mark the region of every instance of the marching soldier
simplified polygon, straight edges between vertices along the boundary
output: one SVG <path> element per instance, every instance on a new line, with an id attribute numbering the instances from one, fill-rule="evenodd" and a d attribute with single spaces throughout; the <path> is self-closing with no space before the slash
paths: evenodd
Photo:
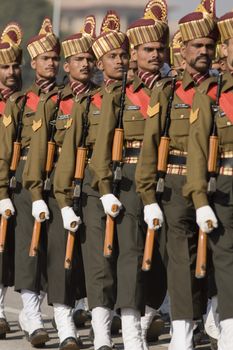
<path id="1" fill-rule="evenodd" d="M 184 195 L 192 197 L 196 210 L 196 221 L 200 228 L 204 232 L 209 233 L 208 238 L 213 254 L 213 259 L 218 295 L 218 309 L 220 324 L 220 337 L 218 341 L 218 350 L 231 350 L 233 342 L 233 315 L 232 290 L 232 271 L 233 267 L 232 252 L 232 199 L 233 139 L 232 134 L 233 116 L 232 112 L 233 94 L 233 79 L 232 75 L 233 69 L 233 12 L 229 12 L 223 16 L 218 21 L 218 26 L 221 36 L 222 48 L 223 52 L 226 57 L 228 72 L 223 75 L 218 87 L 214 87 L 213 96 L 206 96 L 201 91 L 196 94 L 192 108 L 192 112 L 196 112 L 196 117 L 190 128 L 190 135 L 188 148 L 189 152 L 187 164 L 188 171 L 187 182 L 184 188 Z M 209 139 L 213 131 L 213 127 L 216 128 L 216 136 L 218 141 L 216 153 L 212 155 Z M 215 178 L 216 190 L 210 198 L 208 195 L 208 183 L 210 176 Z M 209 161 L 217 162 L 215 169 L 213 174 L 209 174 Z M 212 221 L 212 228 L 209 228 L 207 221 Z M 216 93 L 218 97 L 216 102 Z"/>
<path id="2" fill-rule="evenodd" d="M 194 277 L 196 257 L 197 239 L 197 227 L 195 221 L 195 211 L 191 201 L 182 197 L 182 188 L 185 181 L 187 148 L 188 142 L 189 126 L 195 118 L 195 114 L 190 113 L 193 97 L 198 86 L 206 94 L 215 78 L 209 78 L 209 69 L 214 56 L 217 34 L 215 16 L 215 1 L 208 2 L 202 1 L 195 12 L 187 15 L 179 21 L 179 25 L 183 43 L 181 52 L 186 62 L 186 67 L 182 79 L 173 84 L 174 98 L 171 91 L 168 97 L 164 92 L 158 94 L 155 90 L 151 98 L 150 107 L 157 106 L 157 112 L 147 119 L 140 161 L 136 172 L 137 190 L 141 195 L 144 205 L 144 218 L 150 228 L 155 230 L 154 219 L 158 219 L 161 225 L 163 221 L 163 215 L 158 203 L 158 197 L 156 193 L 156 174 L 158 178 L 157 191 L 162 200 L 162 204 L 168 227 L 167 231 L 168 275 L 168 289 L 171 305 L 172 327 L 172 337 L 169 350 L 193 350 L 192 338 L 193 332 L 193 320 L 201 318 L 203 312 L 202 293 L 202 282 Z M 168 149 L 168 159 L 163 159 L 166 165 L 157 175 L 158 159 L 158 149 L 161 136 L 170 141 Z M 168 109 L 168 100 L 171 108 Z M 184 282 L 186 287 L 182 288 Z"/>
<path id="3" fill-rule="evenodd" d="M 23 94 L 15 94 L 11 96 L 5 112 L 5 118 L 1 118 L 0 131 L 1 135 L 0 176 L 1 198 L 9 203 L 5 206 L 4 210 L 9 209 L 14 212 L 8 194 L 9 176 L 10 178 L 10 187 L 14 189 L 14 203 L 16 210 L 15 243 L 15 290 L 20 291 L 24 307 L 19 317 L 20 327 L 28 334 L 28 338 L 33 346 L 43 345 L 49 338 L 47 333 L 44 328 L 40 308 L 40 291 L 46 287 L 46 257 L 44 247 L 45 241 L 41 242 L 40 251 L 37 258 L 33 258 L 29 257 L 29 249 L 33 227 L 33 220 L 32 213 L 38 212 L 38 205 L 34 205 L 31 213 L 31 200 L 29 192 L 22 188 L 22 175 L 30 144 L 30 140 L 33 132 L 41 126 L 41 119 L 47 107 L 50 110 L 55 108 L 55 103 L 50 98 L 50 92 L 55 88 L 56 84 L 55 78 L 58 70 L 59 60 L 60 45 L 58 40 L 52 31 L 52 26 L 50 20 L 46 18 L 43 23 L 38 36 L 31 38 L 27 48 L 31 57 L 31 66 L 35 71 L 35 83 Z M 18 163 L 18 154 L 21 160 Z"/>
<path id="4" fill-rule="evenodd" d="M 55 159 L 52 160 L 52 168 L 48 178 L 46 178 L 45 169 L 46 160 L 50 151 L 48 146 L 48 142 L 51 138 L 52 127 L 56 128 L 53 141 L 58 153 L 63 141 L 65 132 L 72 126 L 76 105 L 81 99 L 96 88 L 94 84 L 90 82 L 95 64 L 95 58 L 91 48 L 95 34 L 95 19 L 92 15 L 86 18 L 83 31 L 70 36 L 63 41 L 62 44 L 65 58 L 64 69 L 69 75 L 69 82 L 61 92 L 61 100 L 59 106 L 58 116 L 52 114 L 47 112 L 41 122 L 41 127 L 36 129 L 33 134 L 23 176 L 25 188 L 29 189 L 31 193 L 33 202 L 33 206 L 37 203 L 41 203 L 37 212 L 32 213 L 35 219 L 42 222 L 45 219 L 40 219 L 42 211 L 48 213 L 47 237 L 48 243 L 47 251 L 48 295 L 48 303 L 54 306 L 54 316 L 60 342 L 60 349 L 79 349 L 79 345 L 82 345 L 81 340 L 76 338 L 76 332 L 72 317 L 72 309 L 75 304 L 75 298 L 79 299 L 85 296 L 85 284 L 80 254 L 75 253 L 72 265 L 72 269 L 67 271 L 64 267 L 65 252 L 67 235 L 63 227 L 61 213 L 53 194 L 51 187 L 53 183 L 53 172 Z M 80 246 L 77 246 L 75 250 L 80 251 Z M 47 196 L 47 205 L 45 200 Z"/>
<path id="5" fill-rule="evenodd" d="M 149 302 L 148 294 L 144 292 L 146 277 L 141 269 L 142 259 L 144 248 L 144 230 L 141 213 L 142 207 L 135 189 L 135 170 L 141 148 L 147 109 L 152 89 L 160 78 L 159 71 L 163 64 L 168 32 L 167 19 L 167 8 L 166 3 L 162 1 L 153 6 L 153 1 L 148 3 L 145 9 L 144 17 L 131 24 L 127 31 L 127 35 L 134 47 L 131 57 L 137 62 L 138 71 L 132 83 L 126 86 L 126 91 L 123 118 L 124 141 L 123 139 L 124 153 L 122 172 L 122 179 L 119 186 L 119 201 L 112 192 L 113 182 L 111 165 L 114 130 L 117 126 L 120 101 L 120 89 L 114 91 L 108 90 L 103 99 L 103 106 L 98 136 L 90 165 L 94 175 L 93 186 L 99 190 L 103 207 L 106 214 L 116 218 L 116 232 L 118 248 L 118 254 L 115 256 L 117 268 L 116 275 L 117 281 L 116 308 L 121 310 L 123 340 L 125 349 L 148 349 L 145 340 L 145 334 L 141 335 L 141 312 L 144 312 L 145 302 Z M 156 251 L 155 258 L 156 271 L 150 276 L 159 281 L 153 296 L 153 306 L 159 307 L 162 303 L 166 293 L 166 282 L 165 271 L 158 251 Z M 147 329 L 153 316 L 154 309 L 146 307 L 146 317 L 143 327 Z M 118 211 L 114 213 L 111 208 L 114 204 L 118 205 Z M 115 245 L 113 249 L 117 249 Z"/>
<path id="6" fill-rule="evenodd" d="M 103 21 L 101 28 L 101 34 L 94 42 L 92 47 L 98 61 L 96 66 L 103 72 L 104 78 L 104 84 L 99 91 L 92 91 L 89 98 L 85 97 L 80 99 L 80 103 L 76 105 L 76 109 L 71 127 L 67 131 L 55 175 L 55 194 L 62 212 L 64 226 L 67 230 L 76 231 L 78 226 L 71 228 L 72 222 L 80 223 L 79 217 L 76 216 L 72 208 L 72 183 L 75 173 L 76 153 L 77 147 L 88 147 L 87 157 L 89 164 L 95 142 L 100 118 L 100 112 L 104 117 L 108 109 L 108 103 L 102 110 L 102 103 L 103 95 L 108 94 L 108 91 L 115 91 L 121 84 L 123 73 L 128 64 L 128 57 L 129 43 L 125 34 L 119 31 L 120 27 L 119 19 L 115 12 L 109 11 Z M 115 294 L 115 276 L 114 267 L 111 260 L 106 260 L 103 256 L 103 247 L 105 220 L 105 215 L 99 199 L 99 193 L 91 188 L 91 177 L 89 165 L 87 163 L 82 188 L 82 218 L 83 224 L 80 228 L 78 233 L 81 237 L 82 244 L 87 292 L 89 306 L 92 311 L 92 324 L 94 332 L 94 346 L 95 350 L 108 350 L 112 349 L 112 345 L 110 332 L 111 320 L 111 311 L 114 307 L 116 299 Z"/>
<path id="7" fill-rule="evenodd" d="M 22 32 L 20 26 L 16 23 L 9 23 L 2 32 L 0 42 L 0 114 L 1 118 L 5 118 L 5 109 L 7 101 L 12 94 L 21 89 L 22 82 L 21 81 L 21 69 L 20 65 L 22 60 L 22 49 L 19 47 L 22 39 Z M 0 337 L 1 339 L 5 337 L 6 333 L 10 331 L 9 324 L 7 323 L 4 311 L 4 300 L 8 285 L 9 286 L 14 286 L 14 232 L 12 219 L 10 220 L 8 226 L 4 252 L 1 245 L 0 262 Z M 11 214 L 14 215 L 14 209 L 9 198 L 0 200 L 0 212 L 2 216 L 8 218 L 5 214 L 6 207 L 9 206 L 11 209 Z"/>
<path id="8" fill-rule="evenodd" d="M 169 75 L 178 75 L 182 74 L 185 68 L 185 61 L 181 54 L 181 51 L 180 51 L 182 44 L 182 39 L 180 30 L 178 30 L 174 35 L 171 41 L 170 46 L 170 55 L 171 67 L 171 71 Z"/>

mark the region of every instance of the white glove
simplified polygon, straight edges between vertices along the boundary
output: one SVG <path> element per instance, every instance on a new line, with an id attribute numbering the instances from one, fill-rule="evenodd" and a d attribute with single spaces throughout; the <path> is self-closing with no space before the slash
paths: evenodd
<path id="1" fill-rule="evenodd" d="M 77 216 L 71 207 L 67 206 L 63 208 L 62 207 L 61 212 L 63 221 L 63 225 L 65 229 L 72 232 L 76 232 L 77 231 L 80 224 L 81 224 L 81 220 L 80 217 Z M 72 227 L 71 225 L 72 223 Z"/>
<path id="2" fill-rule="evenodd" d="M 36 221 L 40 222 L 44 222 L 44 221 L 49 219 L 49 210 L 47 206 L 47 205 L 44 200 L 35 200 L 37 201 L 33 201 L 32 206 L 32 214 Z M 44 215 L 41 214 L 44 213 Z"/>
<path id="3" fill-rule="evenodd" d="M 118 215 L 122 206 L 121 202 L 112 194 L 105 194 L 107 195 L 103 195 L 100 199 L 104 208 L 105 215 L 106 214 L 111 216 L 114 218 Z M 116 209 L 112 206 L 117 206 L 117 210 L 112 210 L 113 208 Z"/>
<path id="4" fill-rule="evenodd" d="M 199 227 L 202 231 L 206 233 L 210 233 L 213 229 L 218 227 L 218 222 L 216 217 L 211 207 L 207 205 L 202 207 L 201 207 L 196 210 L 196 221 Z M 212 223 L 212 227 L 208 227 L 208 221 L 211 221 Z"/>
<path id="5" fill-rule="evenodd" d="M 144 210 L 144 220 L 147 224 L 149 229 L 157 229 L 162 226 L 162 225 L 164 221 L 163 214 L 158 204 L 157 203 L 153 203 L 149 205 L 145 205 Z M 157 219 L 158 221 L 158 225 L 154 225 L 154 220 Z"/>
<path id="6" fill-rule="evenodd" d="M 6 198 L 1 200 L 0 201 L 0 215 L 1 215 L 5 218 L 7 219 L 12 215 L 14 215 L 15 211 L 14 207 L 10 198 Z M 10 210 L 11 214 L 11 215 L 7 216 L 5 212 L 8 210 Z"/>

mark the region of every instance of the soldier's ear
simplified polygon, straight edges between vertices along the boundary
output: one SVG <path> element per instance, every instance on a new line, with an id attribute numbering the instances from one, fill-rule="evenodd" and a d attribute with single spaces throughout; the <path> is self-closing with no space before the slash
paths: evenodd
<path id="1" fill-rule="evenodd" d="M 36 70 L 36 60 L 34 59 L 32 60 L 31 61 L 31 67 L 32 69 Z"/>
<path id="2" fill-rule="evenodd" d="M 70 73 L 69 64 L 66 60 L 65 63 L 63 65 L 63 69 L 66 73 Z"/>
<path id="3" fill-rule="evenodd" d="M 137 50 L 136 49 L 132 49 L 130 53 L 130 59 L 133 61 L 137 61 L 137 57 L 138 59 L 137 54 Z"/>
<path id="4" fill-rule="evenodd" d="M 102 59 L 98 60 L 96 64 L 97 68 L 101 71 L 104 71 L 104 65 L 102 60 L 100 60 Z"/>
<path id="5" fill-rule="evenodd" d="M 186 58 L 186 45 L 184 44 L 182 44 L 180 48 L 180 52 L 183 59 L 185 60 Z"/>
<path id="6" fill-rule="evenodd" d="M 224 44 L 221 44 L 221 49 L 222 53 L 226 58 L 228 55 L 228 45 L 226 43 L 222 43 Z"/>

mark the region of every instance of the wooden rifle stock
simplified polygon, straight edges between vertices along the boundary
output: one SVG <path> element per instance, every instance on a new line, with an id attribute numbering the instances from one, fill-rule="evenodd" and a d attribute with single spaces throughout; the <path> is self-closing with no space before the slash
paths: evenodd
<path id="1" fill-rule="evenodd" d="M 114 218 L 109 215 L 107 215 L 106 221 L 105 234 L 104 247 L 104 251 L 103 253 L 104 257 L 109 258 L 111 257 L 113 249 L 114 231 Z M 112 153 L 112 161 L 115 162 L 121 162 L 122 160 L 123 141 L 124 137 L 124 130 L 120 128 L 116 128 L 115 130 L 113 142 Z M 112 211 L 115 212 L 118 210 L 118 206 L 113 204 Z"/>
<path id="2" fill-rule="evenodd" d="M 104 254 L 103 252 L 104 257 L 109 258 L 111 257 L 113 249 L 114 230 L 114 219 L 112 216 L 108 215 L 107 214 L 106 223 L 105 235 L 104 246 Z M 113 205 L 111 209 L 112 209 L 113 212 L 117 212 L 119 208 L 118 207 L 117 205 Z"/>
<path id="3" fill-rule="evenodd" d="M 55 142 L 51 141 L 48 141 L 48 145 L 47 156 L 46 165 L 45 169 L 46 173 L 50 173 L 52 171 L 53 167 L 54 158 L 56 145 Z"/>
<path id="4" fill-rule="evenodd" d="M 76 165 L 75 174 L 74 178 L 77 180 L 82 181 L 84 177 L 84 173 L 85 169 L 87 154 L 87 147 L 79 147 L 77 148 L 76 161 Z M 65 257 L 64 268 L 69 270 L 72 266 L 72 262 L 74 246 L 75 238 L 75 233 L 70 231 L 69 230 L 68 235 L 66 247 L 66 253 Z M 81 193 L 81 189 L 78 189 L 77 193 L 80 198 Z M 78 223 L 74 222 L 72 224 L 71 222 L 71 227 L 75 227 Z"/>
<path id="5" fill-rule="evenodd" d="M 218 150 L 219 140 L 218 136 L 210 136 L 209 143 L 209 150 L 208 167 L 208 172 L 211 173 L 216 173 L 217 166 L 217 162 Z"/>
<path id="6" fill-rule="evenodd" d="M 11 171 L 16 171 L 19 161 L 20 157 L 21 149 L 21 142 L 19 142 L 15 141 L 13 145 L 13 152 L 10 168 Z"/>
<path id="7" fill-rule="evenodd" d="M 160 140 L 160 142 L 158 150 L 158 163 L 157 170 L 161 172 L 166 172 L 167 170 L 167 164 L 169 148 L 170 138 L 165 136 L 162 136 Z"/>
<path id="8" fill-rule="evenodd" d="M 3 253 L 5 249 L 5 245 L 7 229 L 8 219 L 3 216 L 2 216 L 1 220 L 0 229 L 0 253 Z M 11 211 L 9 209 L 5 211 L 5 215 L 8 217 L 12 216 L 11 215 Z"/>
<path id="9" fill-rule="evenodd" d="M 72 266 L 73 252 L 74 248 L 75 236 L 75 232 L 69 231 L 68 234 L 67 242 L 66 246 L 66 250 L 64 266 L 65 269 L 70 270 Z M 78 224 L 76 222 L 72 222 L 71 225 L 72 229 L 73 228 Z"/>
<path id="10" fill-rule="evenodd" d="M 32 257 L 36 257 L 38 253 L 39 242 L 40 238 L 41 228 L 41 222 L 35 220 L 33 230 L 31 243 L 29 252 L 29 256 Z M 43 219 L 45 218 L 45 213 L 43 212 L 41 213 L 40 214 L 40 218 Z"/>
<path id="11" fill-rule="evenodd" d="M 206 274 L 207 256 L 207 234 L 201 230 L 199 230 L 198 244 L 197 255 L 196 266 L 195 277 L 199 279 L 204 278 Z M 207 222 L 209 228 L 212 228 L 213 226 L 212 221 L 209 220 L 208 223 Z"/>
<path id="12" fill-rule="evenodd" d="M 156 235 L 156 230 L 147 228 L 147 230 L 145 246 L 144 251 L 143 261 L 142 266 L 142 270 L 144 271 L 148 271 L 151 269 L 153 252 L 155 235 Z M 154 226 L 158 226 L 159 224 L 159 222 L 156 218 L 154 221 Z"/>

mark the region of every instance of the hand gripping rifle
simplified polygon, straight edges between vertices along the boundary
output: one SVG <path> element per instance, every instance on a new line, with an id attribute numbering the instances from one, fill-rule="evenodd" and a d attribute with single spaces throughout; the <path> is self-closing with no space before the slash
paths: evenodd
<path id="1" fill-rule="evenodd" d="M 81 145 L 77 148 L 76 159 L 76 165 L 74 178 L 74 182 L 73 205 L 74 212 L 79 216 L 81 216 L 81 204 L 82 186 L 83 182 L 87 156 L 88 147 L 86 145 L 86 140 L 88 132 L 89 125 L 88 121 L 88 117 L 92 96 L 88 94 L 87 99 L 85 112 L 82 119 L 82 136 Z M 70 231 L 69 230 L 67 240 L 65 260 L 64 265 L 65 269 L 71 269 L 72 265 L 73 249 L 74 249 L 75 233 Z M 75 228 L 76 224 L 75 222 L 70 225 Z"/>
<path id="2" fill-rule="evenodd" d="M 53 118 L 50 122 L 49 138 L 47 150 L 47 157 L 46 164 L 45 168 L 46 178 L 44 182 L 44 190 L 48 193 L 51 189 L 51 181 L 50 176 L 53 168 L 56 145 L 54 138 L 56 130 L 56 121 L 59 109 L 61 98 L 61 90 L 59 90 L 57 94 L 57 99 L 55 108 L 53 116 Z M 41 229 L 41 222 L 35 220 L 33 230 L 31 243 L 29 252 L 29 256 L 32 257 L 36 257 L 38 253 L 38 249 L 39 245 Z M 43 212 L 41 213 L 40 214 L 40 218 L 43 219 L 45 218 L 45 213 Z"/>
<path id="3" fill-rule="evenodd" d="M 209 149 L 208 166 L 208 170 L 210 177 L 208 184 L 207 191 L 209 194 L 213 194 L 216 190 L 216 183 L 217 163 L 218 151 L 219 139 L 217 133 L 217 126 L 214 118 L 213 125 L 211 135 L 209 139 Z M 195 274 L 196 278 L 200 279 L 205 277 L 206 273 L 207 259 L 207 234 L 201 230 L 199 230 L 198 246 L 197 251 L 196 271 Z M 222 74 L 220 73 L 218 77 L 216 103 L 213 107 L 213 112 L 215 113 L 219 111 L 219 103 L 221 95 L 222 83 Z M 208 227 L 211 228 L 212 226 L 212 222 L 208 220 Z"/>
<path id="4" fill-rule="evenodd" d="M 172 77 L 171 91 L 167 108 L 166 118 L 164 130 L 163 135 L 160 140 L 160 142 L 158 150 L 158 163 L 157 168 L 158 180 L 156 190 L 157 193 L 163 193 L 164 191 L 164 179 L 166 174 L 167 168 L 168 154 L 169 150 L 170 138 L 169 136 L 170 118 L 172 106 L 176 85 L 176 77 L 174 77 L 173 79 Z"/>
<path id="5" fill-rule="evenodd" d="M 123 116 L 124 110 L 126 89 L 127 79 L 127 71 L 124 71 L 123 75 L 121 96 L 120 101 L 120 108 L 118 116 L 117 128 L 115 128 L 112 151 L 112 166 L 113 176 L 112 193 L 116 196 L 118 195 L 120 183 L 122 178 L 122 171 L 121 167 L 123 148 L 124 133 L 123 124 Z M 105 233 L 104 250 L 103 254 L 105 258 L 110 258 L 112 254 L 113 248 L 114 226 L 114 219 L 111 215 L 107 215 Z M 118 210 L 118 206 L 113 204 L 112 211 L 115 212 Z"/>
<path id="6" fill-rule="evenodd" d="M 9 188 L 13 191 L 16 187 L 16 179 L 15 175 L 17 167 L 19 162 L 21 151 L 21 134 L 23 125 L 22 121 L 25 107 L 27 99 L 27 95 L 24 95 L 22 101 L 20 109 L 18 115 L 18 120 L 16 132 L 16 138 L 13 144 L 13 153 L 10 168 L 10 175 Z M 8 219 L 3 216 L 2 216 L 1 220 L 0 231 L 0 253 L 3 253 L 5 249 L 6 234 L 7 232 Z M 5 214 L 8 218 L 12 215 L 10 210 L 6 210 Z"/>

